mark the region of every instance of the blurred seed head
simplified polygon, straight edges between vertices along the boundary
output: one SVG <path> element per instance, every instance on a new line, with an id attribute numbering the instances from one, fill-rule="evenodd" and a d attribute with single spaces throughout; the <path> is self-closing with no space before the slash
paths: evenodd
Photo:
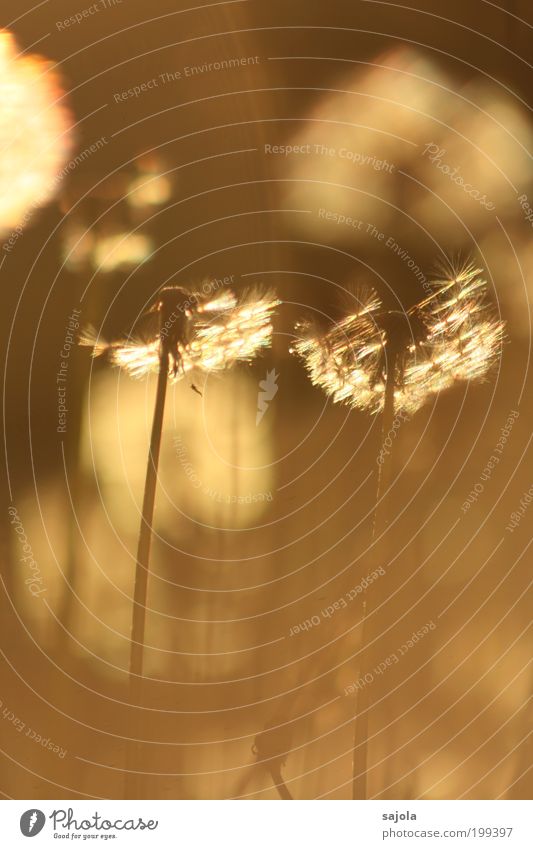
<path id="1" fill-rule="evenodd" d="M 72 146 L 71 128 L 72 122 L 69 111 L 60 104 L 64 94 L 57 76 L 51 72 L 49 64 L 38 56 L 21 56 L 14 38 L 7 30 L 0 30 L 0 99 L 2 106 L 0 113 L 0 231 L 22 224 L 30 208 L 44 205 L 57 192 L 61 178 L 60 172 L 66 161 Z"/>

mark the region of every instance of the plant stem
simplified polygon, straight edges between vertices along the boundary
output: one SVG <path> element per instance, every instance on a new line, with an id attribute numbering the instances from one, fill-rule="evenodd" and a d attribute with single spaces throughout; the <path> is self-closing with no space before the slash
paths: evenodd
<path id="1" fill-rule="evenodd" d="M 130 701 L 137 716 L 133 723 L 134 732 L 133 737 L 137 741 L 141 725 L 137 711 L 142 710 L 142 697 L 144 646 L 148 577 L 154 508 L 164 412 L 168 377 L 169 357 L 168 346 L 162 338 L 161 342 L 159 372 L 144 492 L 136 565 L 129 668 Z M 142 778 L 140 742 L 133 742 L 128 756 L 128 770 L 126 774 L 126 798 L 140 798 Z"/>
<path id="2" fill-rule="evenodd" d="M 367 783 L 368 757 L 368 723 L 369 713 L 372 706 L 370 690 L 371 682 L 367 686 L 363 680 L 363 685 L 358 692 L 355 718 L 352 783 L 352 799 L 366 799 L 368 791 Z M 373 518 L 372 537 L 373 546 L 381 532 L 385 532 L 388 522 L 387 518 L 388 500 L 385 495 L 390 485 L 392 466 L 392 453 L 385 455 L 379 467 L 376 502 Z M 379 584 L 371 585 L 363 590 L 363 611 L 361 631 L 362 654 L 359 669 L 358 680 L 365 676 L 365 671 L 371 673 L 374 668 L 375 648 L 372 643 L 368 620 L 371 607 L 377 607 L 376 599 Z M 392 350 L 389 354 L 382 419 L 381 445 L 383 445 L 393 425 L 395 413 L 394 397 L 397 356 Z M 385 548 L 383 539 L 377 547 L 378 566 L 384 560 Z"/>
<path id="3" fill-rule="evenodd" d="M 278 794 L 282 800 L 293 800 L 293 797 L 283 779 L 281 772 L 281 767 L 278 763 L 274 763 L 269 767 L 269 771 Z"/>
<path id="4" fill-rule="evenodd" d="M 283 778 L 281 770 L 291 746 L 292 731 L 288 730 L 285 722 L 286 718 L 285 714 L 279 713 L 271 718 L 270 722 L 256 737 L 252 749 L 257 756 L 259 763 L 263 764 L 272 779 L 275 788 L 280 798 L 284 800 L 294 800 Z"/>

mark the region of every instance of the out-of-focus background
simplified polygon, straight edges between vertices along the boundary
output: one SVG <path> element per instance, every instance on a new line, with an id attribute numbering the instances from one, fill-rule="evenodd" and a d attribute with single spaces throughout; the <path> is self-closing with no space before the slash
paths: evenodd
<path id="1" fill-rule="evenodd" d="M 530 300 L 533 283 L 533 173 L 531 167 L 531 8 L 527 0 L 422 1 L 409 6 L 375 0 L 188 2 L 171 0 L 4 2 L 0 14 L 0 277 L 6 476 L 0 516 L 2 538 L 0 736 L 3 796 L 17 798 L 121 798 L 131 719 L 127 677 L 134 569 L 155 379 L 136 381 L 76 346 L 77 325 L 92 324 L 111 338 L 128 333 L 160 285 L 229 278 L 237 294 L 255 286 L 275 287 L 282 302 L 275 319 L 273 348 L 252 364 L 204 379 L 199 397 L 184 380 L 170 388 L 164 428 L 149 590 L 142 748 L 145 798 L 278 798 L 268 757 L 283 757 L 282 777 L 294 798 L 351 798 L 353 730 L 361 630 L 361 593 L 343 607 L 339 601 L 380 565 L 386 570 L 371 628 L 386 671 L 371 682 L 369 794 L 379 798 L 520 798 L 528 796 L 529 615 L 531 464 Z M 343 288 L 369 283 L 393 309 L 407 309 L 420 300 L 443 258 L 472 258 L 485 269 L 490 297 L 508 328 L 501 359 L 485 384 L 459 386 L 436 398 L 400 428 L 394 447 L 389 530 L 379 563 L 370 542 L 381 441 L 379 418 L 330 403 L 289 353 L 295 320 L 309 311 L 335 318 Z M 260 384 L 274 368 L 277 390 L 257 424 Z M 253 740 L 266 726 L 273 729 L 256 748 Z"/>

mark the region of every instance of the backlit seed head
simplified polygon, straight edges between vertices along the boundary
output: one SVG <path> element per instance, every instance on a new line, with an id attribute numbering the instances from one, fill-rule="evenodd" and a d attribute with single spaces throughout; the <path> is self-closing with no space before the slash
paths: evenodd
<path id="1" fill-rule="evenodd" d="M 375 413 L 383 409 L 389 368 L 394 368 L 394 400 L 396 409 L 413 414 L 432 396 L 450 387 L 457 382 L 483 379 L 499 356 L 504 336 L 504 325 L 493 312 L 487 300 L 486 283 L 481 271 L 471 263 L 455 268 L 448 266 L 446 275 L 434 282 L 432 294 L 406 312 L 384 311 L 375 291 L 361 291 L 356 299 L 357 305 L 339 321 L 323 333 L 310 319 L 300 323 L 296 329 L 298 336 L 292 351 L 301 358 L 313 384 L 321 387 L 333 400 Z"/>
<path id="2" fill-rule="evenodd" d="M 175 382 L 194 370 L 206 372 L 222 370 L 239 361 L 249 362 L 264 348 L 270 346 L 273 332 L 272 318 L 279 301 L 271 291 L 252 291 L 238 299 L 230 289 L 214 295 L 191 292 L 179 287 L 167 287 L 159 292 L 145 317 L 146 327 L 137 337 L 110 342 L 101 339 L 92 328 L 86 328 L 80 336 L 79 343 L 93 347 L 93 357 L 106 353 L 113 364 L 125 369 L 134 377 L 142 377 L 148 373 L 158 371 L 162 346 L 169 353 L 169 378 Z"/>

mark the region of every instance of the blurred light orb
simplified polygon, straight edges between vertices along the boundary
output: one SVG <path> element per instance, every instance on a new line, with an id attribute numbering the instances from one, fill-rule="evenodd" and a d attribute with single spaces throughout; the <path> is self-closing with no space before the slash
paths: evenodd
<path id="1" fill-rule="evenodd" d="M 136 208 L 155 207 L 162 205 L 170 200 L 172 193 L 172 187 L 171 182 L 166 176 L 157 174 L 151 177 L 140 177 L 131 182 L 128 199 L 130 205 Z"/>
<path id="2" fill-rule="evenodd" d="M 130 181 L 127 199 L 130 206 L 137 209 L 142 209 L 161 206 L 171 200 L 173 187 L 173 183 L 169 171 L 165 171 L 165 167 L 163 163 L 157 156 L 142 157 L 136 164 L 136 176 Z"/>
<path id="3" fill-rule="evenodd" d="M 149 237 L 141 233 L 131 233 L 125 232 L 105 237 L 96 242 L 93 257 L 93 265 L 101 271 L 108 272 L 123 268 L 134 267 L 141 264 L 150 258 L 154 250 L 154 244 Z"/>
<path id="4" fill-rule="evenodd" d="M 0 30 L 0 231 L 26 224 L 34 209 L 48 202 L 56 193 L 63 177 L 62 171 L 72 147 L 72 121 L 69 111 L 59 103 L 64 94 L 57 76 L 50 71 L 50 63 L 39 56 L 20 56 L 14 36 L 6 30 Z"/>

